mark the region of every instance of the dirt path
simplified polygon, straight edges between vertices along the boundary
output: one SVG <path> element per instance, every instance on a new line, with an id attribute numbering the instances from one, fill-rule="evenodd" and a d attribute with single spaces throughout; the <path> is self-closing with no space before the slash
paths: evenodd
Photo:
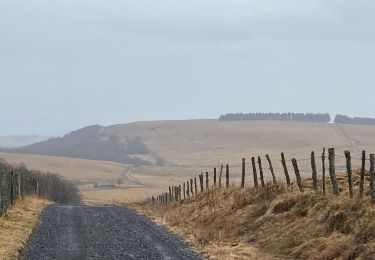
<path id="1" fill-rule="evenodd" d="M 334 124 L 334 128 L 338 135 L 347 142 L 349 148 L 352 153 L 359 157 L 361 156 L 361 150 L 359 146 L 359 142 L 355 139 L 349 136 L 342 125 L 338 124 Z"/>
<path id="2" fill-rule="evenodd" d="M 107 206 L 92 207 L 86 206 L 50 206 L 45 212 L 42 217 L 40 225 L 32 237 L 30 242 L 25 251 L 24 255 L 24 259 L 62 259 L 66 260 L 71 259 L 202 259 L 199 255 L 195 253 L 183 242 L 170 232 L 164 228 L 156 225 L 144 217 L 139 215 L 127 207 Z"/>

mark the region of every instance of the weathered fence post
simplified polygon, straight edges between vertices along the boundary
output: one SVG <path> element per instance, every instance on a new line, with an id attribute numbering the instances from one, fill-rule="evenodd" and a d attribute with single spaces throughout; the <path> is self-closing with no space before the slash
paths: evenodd
<path id="1" fill-rule="evenodd" d="M 229 166 L 227 163 L 226 168 L 226 188 L 230 187 L 229 186 Z"/>
<path id="2" fill-rule="evenodd" d="M 184 181 L 183 186 L 183 199 L 186 199 L 186 185 Z"/>
<path id="3" fill-rule="evenodd" d="M 224 166 L 222 164 L 221 167 L 219 177 L 219 187 L 223 186 L 222 185 L 221 183 L 223 170 Z"/>
<path id="4" fill-rule="evenodd" d="M 10 183 L 10 201 L 11 205 L 14 205 L 14 176 L 13 178 L 14 173 L 12 170 L 9 175 Z"/>
<path id="5" fill-rule="evenodd" d="M 195 176 L 194 178 L 194 191 L 196 195 L 197 193 L 197 181 Z"/>
<path id="6" fill-rule="evenodd" d="M 17 183 L 18 185 L 17 184 L 18 188 L 17 186 L 18 196 L 19 200 L 21 197 L 21 173 L 18 173 L 17 176 Z"/>
<path id="7" fill-rule="evenodd" d="M 179 185 L 178 188 L 178 199 L 179 201 L 183 198 L 182 197 L 181 191 L 182 193 L 181 185 Z"/>
<path id="8" fill-rule="evenodd" d="M 263 172 L 262 165 L 261 157 L 259 155 L 258 157 L 258 162 L 260 177 L 260 179 L 262 187 L 265 187 Z"/>
<path id="9" fill-rule="evenodd" d="M 190 191 L 192 196 L 194 196 L 193 185 L 193 179 L 190 179 L 190 188 L 191 190 Z"/>
<path id="10" fill-rule="evenodd" d="M 217 178 L 216 173 L 217 175 L 216 170 L 216 166 L 214 169 L 214 186 L 216 186 L 216 176 Z"/>
<path id="11" fill-rule="evenodd" d="M 170 185 L 169 187 L 169 200 L 171 200 L 172 196 L 172 190 Z"/>
<path id="12" fill-rule="evenodd" d="M 186 193 L 188 199 L 190 197 L 189 186 L 189 181 L 186 182 L 186 188 L 187 186 Z"/>
<path id="13" fill-rule="evenodd" d="M 317 172 L 315 158 L 315 154 L 313 150 L 311 153 L 311 163 L 312 173 L 313 187 L 314 191 L 317 191 L 318 189 L 318 187 Z"/>
<path id="14" fill-rule="evenodd" d="M 375 168 L 375 156 L 374 154 L 370 154 L 370 187 L 370 192 L 371 198 L 373 203 L 375 203 Z"/>
<path id="15" fill-rule="evenodd" d="M 3 204 L 3 173 L 0 169 L 0 216 L 2 216 L 3 210 L 2 206 Z"/>
<path id="16" fill-rule="evenodd" d="M 253 156 L 251 159 L 252 163 L 253 173 L 254 187 L 257 188 L 258 188 L 258 180 L 257 175 L 256 164 L 255 159 Z"/>
<path id="17" fill-rule="evenodd" d="M 268 160 L 269 165 L 273 180 L 273 184 L 275 185 L 277 183 L 276 178 L 272 164 L 271 160 L 268 154 L 266 156 L 267 162 Z"/>
<path id="18" fill-rule="evenodd" d="M 208 192 L 209 188 L 209 183 L 208 172 L 206 172 L 206 189 Z"/>
<path id="19" fill-rule="evenodd" d="M 349 192 L 350 198 L 353 198 L 353 188 L 352 173 L 351 156 L 350 152 L 351 151 L 347 150 L 345 152 L 346 161 L 346 165 L 348 177 Z"/>
<path id="20" fill-rule="evenodd" d="M 202 172 L 199 176 L 200 182 L 200 189 L 201 193 L 202 193 L 204 189 L 203 186 L 203 174 Z"/>
<path id="21" fill-rule="evenodd" d="M 245 180 L 245 171 L 246 173 L 245 166 L 245 158 L 242 158 L 242 173 L 241 184 L 241 188 L 244 188 Z"/>
<path id="22" fill-rule="evenodd" d="M 333 193 L 337 195 L 339 194 L 339 190 L 336 176 L 335 171 L 335 155 L 334 148 L 329 148 L 328 150 L 329 168 L 330 178 L 332 183 L 333 189 Z"/>
<path id="23" fill-rule="evenodd" d="M 297 184 L 300 191 L 300 192 L 304 192 L 304 187 L 303 189 L 302 181 L 298 166 L 297 161 L 294 157 L 292 160 L 292 163 L 294 168 Z"/>
<path id="24" fill-rule="evenodd" d="M 290 188 L 291 182 L 290 184 L 290 179 L 288 170 L 285 159 L 284 153 L 282 151 L 281 156 L 281 160 L 285 176 L 288 188 L 289 186 Z"/>
<path id="25" fill-rule="evenodd" d="M 362 154 L 362 161 L 360 177 L 359 190 L 360 188 L 360 198 L 363 198 L 364 184 L 365 173 L 366 161 L 366 153 L 363 149 Z"/>
<path id="26" fill-rule="evenodd" d="M 326 175 L 325 177 L 326 173 L 325 160 L 326 159 L 325 152 L 325 148 L 324 146 L 321 158 L 322 160 L 322 182 L 323 196 L 326 196 Z"/>

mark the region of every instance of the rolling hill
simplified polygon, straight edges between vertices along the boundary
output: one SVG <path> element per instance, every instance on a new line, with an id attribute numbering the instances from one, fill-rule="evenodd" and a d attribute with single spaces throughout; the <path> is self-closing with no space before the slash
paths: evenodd
<path id="1" fill-rule="evenodd" d="M 229 122 L 214 120 L 183 120 L 181 121 L 159 121 L 139 122 L 106 127 L 98 126 L 90 126 L 71 133 L 61 138 L 52 139 L 12 150 L 12 152 L 21 153 L 60 156 L 142 165 L 197 166 L 214 165 L 224 163 L 238 163 L 241 157 L 269 154 L 273 157 L 279 157 L 280 152 L 284 152 L 290 157 L 308 158 L 311 150 L 320 151 L 322 147 L 333 146 L 340 152 L 346 149 L 351 149 L 357 155 L 363 149 L 375 151 L 375 126 L 342 125 L 322 123 L 288 122 L 274 121 L 239 121 Z"/>

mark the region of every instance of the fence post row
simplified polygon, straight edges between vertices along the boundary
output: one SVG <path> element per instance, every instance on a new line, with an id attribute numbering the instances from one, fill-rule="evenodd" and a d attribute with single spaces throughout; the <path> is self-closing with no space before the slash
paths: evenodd
<path id="1" fill-rule="evenodd" d="M 26 195 L 33 194 L 40 195 L 38 187 L 39 182 L 30 175 L 22 171 L 10 170 L 12 171 L 0 171 L 0 217 L 10 205 L 14 205 L 17 199 L 19 199 Z"/>
<path id="2" fill-rule="evenodd" d="M 35 179 L 20 172 L 11 171 L 6 174 L 0 171 L 0 216 L 8 206 L 14 204 L 16 200 L 27 194 L 32 193 L 36 194 L 43 193 L 43 189 L 39 190 L 39 182 Z M 198 194 L 197 178 L 195 177 L 177 186 L 169 186 L 169 191 L 158 196 L 152 196 L 142 201 L 145 203 L 166 205 L 173 202 L 178 202 L 184 199 L 188 199 Z M 332 185 L 333 194 L 337 195 L 340 194 L 339 184 L 337 180 L 335 164 L 335 152 L 334 148 L 328 148 L 329 174 Z M 256 165 L 258 162 L 259 172 L 259 177 L 262 187 L 265 187 L 265 183 L 261 157 L 258 155 L 258 161 L 255 157 L 251 157 L 252 167 L 253 171 L 254 187 L 258 188 L 259 185 Z M 344 152 L 346 160 L 346 166 L 349 194 L 350 198 L 354 198 L 352 159 L 350 150 Z M 369 187 L 369 194 L 373 203 L 375 204 L 375 154 L 370 154 Z M 359 186 L 359 197 L 363 198 L 366 168 L 366 153 L 363 149 L 362 153 Z M 316 163 L 315 152 L 311 150 L 312 187 L 314 191 L 318 191 L 319 187 L 318 177 Z M 300 192 L 304 192 L 305 188 L 303 184 L 298 164 L 297 159 L 293 157 L 292 163 L 296 179 L 296 183 Z M 205 177 L 203 172 L 198 175 L 200 184 L 200 192 L 209 191 L 209 172 L 205 171 Z M 326 167 L 325 163 L 326 155 L 326 148 L 324 148 L 321 156 L 322 162 L 322 184 L 323 196 L 326 196 Z M 287 185 L 291 185 L 290 177 L 283 151 L 281 154 L 281 161 L 283 168 Z M 213 187 L 217 186 L 217 177 L 220 188 L 223 173 L 224 165 L 221 165 L 219 177 L 215 168 L 213 168 Z M 241 182 L 240 187 L 245 188 L 246 168 L 246 159 L 242 157 Z M 266 154 L 266 158 L 269 164 L 269 168 L 272 175 L 273 185 L 277 184 L 276 177 L 270 156 Z M 226 164 L 226 170 L 225 174 L 226 182 L 226 188 L 230 188 L 230 173 L 229 164 Z M 204 177 L 206 179 L 204 186 Z"/>

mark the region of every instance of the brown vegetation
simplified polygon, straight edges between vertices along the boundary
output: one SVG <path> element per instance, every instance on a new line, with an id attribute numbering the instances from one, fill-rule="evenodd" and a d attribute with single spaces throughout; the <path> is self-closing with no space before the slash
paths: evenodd
<path id="1" fill-rule="evenodd" d="M 39 217 L 43 211 L 52 202 L 36 197 L 27 197 L 17 201 L 15 205 L 9 208 L 7 212 L 0 218 L 0 259 L 18 259 L 32 232 L 38 222 Z"/>
<path id="2" fill-rule="evenodd" d="M 375 207 L 371 203 L 367 194 L 362 201 L 358 198 L 350 199 L 348 193 L 344 192 L 338 196 L 331 194 L 324 196 L 308 188 L 304 193 L 299 193 L 294 185 L 289 191 L 282 185 L 268 185 L 265 189 L 246 188 L 217 188 L 202 193 L 191 199 L 172 204 L 166 208 L 160 206 L 136 205 L 137 209 L 162 224 L 166 225 L 192 243 L 194 247 L 210 258 L 217 259 L 375 259 Z M 310 187 L 311 180 L 304 183 Z M 358 191 L 356 186 L 355 192 L 357 196 Z"/>

